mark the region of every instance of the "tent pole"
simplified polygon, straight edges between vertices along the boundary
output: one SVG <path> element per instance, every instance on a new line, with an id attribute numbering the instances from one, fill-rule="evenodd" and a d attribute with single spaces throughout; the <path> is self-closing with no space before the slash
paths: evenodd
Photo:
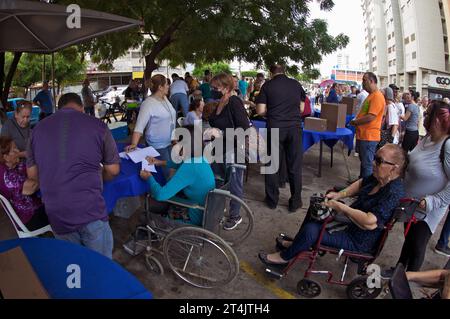
<path id="1" fill-rule="evenodd" d="M 55 85 L 55 77 L 54 70 L 55 72 L 54 58 L 54 54 L 52 51 L 52 70 L 51 68 L 52 83 L 53 101 L 54 111 L 56 111 L 56 102 Z"/>
<path id="2" fill-rule="evenodd" d="M 45 76 L 46 70 L 46 56 L 44 53 L 43 58 L 43 62 L 42 77 L 42 84 L 46 79 L 46 74 Z"/>

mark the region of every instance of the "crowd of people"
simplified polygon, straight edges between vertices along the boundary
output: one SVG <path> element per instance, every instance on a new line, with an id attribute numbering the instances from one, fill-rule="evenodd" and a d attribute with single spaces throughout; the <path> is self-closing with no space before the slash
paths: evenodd
<path id="1" fill-rule="evenodd" d="M 209 163 L 198 145 L 192 143 L 190 155 L 184 151 L 173 131 L 181 125 L 193 132 L 201 125 L 222 132 L 228 129 L 250 129 L 252 119 L 266 120 L 268 131 L 267 142 L 269 155 L 277 154 L 281 164 L 279 172 L 265 175 L 265 204 L 272 210 L 279 205 L 280 185 L 287 181 L 290 187 L 289 212 L 295 212 L 302 207 L 302 119 L 307 103 L 338 103 L 346 96 L 358 99 L 357 115 L 350 123 L 356 128 L 356 149 L 361 163 L 359 179 L 340 192 L 328 194 L 327 206 L 350 219 L 352 223 L 348 230 L 324 236 L 324 242 L 327 246 L 368 253 L 372 253 L 380 239 L 382 229 L 390 220 L 402 197 L 417 198 L 420 202 L 419 209 L 426 212 L 426 218 L 412 226 L 399 255 L 398 263 L 402 263 L 408 271 L 419 271 L 424 261 L 428 242 L 447 212 L 450 200 L 450 107 L 445 101 L 429 101 L 427 97 L 420 98 L 415 92 L 401 93 L 395 84 L 380 90 L 376 75 L 369 72 L 364 75 L 362 89 L 334 84 L 324 92 L 312 89 L 309 98 L 299 82 L 288 77 L 282 64 L 270 67 L 270 80 L 261 73 L 251 81 L 222 73 L 214 75 L 207 69 L 201 82 L 186 72 L 184 78 L 174 73 L 171 80 L 162 75 L 154 75 L 144 83 L 150 94 L 144 94 L 134 81 L 130 84 L 125 96 L 132 99 L 143 98 L 127 152 L 133 151 L 142 141 L 158 151 L 160 159 L 148 158 L 149 163 L 161 167 L 167 183 L 161 186 L 149 172 L 141 171 L 141 178 L 149 184 L 151 213 L 164 214 L 169 208 L 165 201 L 181 192 L 188 200 L 203 206 L 208 192 L 215 188 L 215 174 L 225 176 L 226 169 L 237 159 L 238 144 L 230 157 L 225 153 L 223 164 Z M 102 180 L 110 180 L 120 172 L 120 162 L 116 144 L 106 124 L 90 115 L 94 115 L 95 98 L 87 79 L 83 84 L 82 99 L 75 93 L 64 94 L 59 100 L 57 113 L 47 107 L 49 97 L 42 93 L 35 100 L 43 110 L 42 119 L 34 129 L 30 129 L 31 102 L 25 102 L 17 107 L 13 117 L 3 125 L 0 140 L 0 193 L 10 201 L 23 223 L 32 229 L 49 222 L 57 238 L 81 244 L 112 258 L 113 238 L 102 193 Z M 292 240 L 276 239 L 281 252 L 259 255 L 262 262 L 269 265 L 286 264 L 302 251 L 308 250 L 317 239 L 321 224 L 306 218 L 297 235 Z M 244 170 L 237 167 L 229 182 L 231 194 L 244 198 Z M 229 219 L 223 225 L 225 230 L 232 231 L 242 223 L 239 203 L 231 201 Z M 450 257 L 448 245 L 450 222 L 447 217 L 436 251 Z M 202 212 L 191 209 L 182 222 L 202 226 Z M 137 237 L 124 245 L 127 252 L 135 252 Z M 357 198 L 351 206 L 339 201 L 345 198 Z M 226 134 L 217 134 L 216 138 L 222 137 L 224 145 L 236 142 L 226 140 Z M 274 128 L 278 131 L 276 143 L 272 143 Z M 181 160 L 175 164 L 173 153 Z"/>

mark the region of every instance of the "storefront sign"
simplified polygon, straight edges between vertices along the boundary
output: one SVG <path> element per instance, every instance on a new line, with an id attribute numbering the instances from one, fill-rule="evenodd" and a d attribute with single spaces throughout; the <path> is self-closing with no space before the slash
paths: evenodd
<path id="1" fill-rule="evenodd" d="M 428 86 L 430 87 L 442 89 L 446 90 L 450 90 L 450 78 L 449 76 L 437 75 L 430 75 L 430 78 Z"/>

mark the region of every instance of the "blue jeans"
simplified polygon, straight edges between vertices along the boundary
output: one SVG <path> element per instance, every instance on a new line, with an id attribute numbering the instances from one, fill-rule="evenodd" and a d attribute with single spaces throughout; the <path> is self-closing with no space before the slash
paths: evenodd
<path id="1" fill-rule="evenodd" d="M 181 109 L 183 113 L 183 116 L 186 117 L 189 111 L 189 102 L 188 97 L 186 94 L 180 93 L 176 93 L 178 94 L 175 94 L 170 97 L 170 101 L 172 105 L 177 112 Z"/>
<path id="2" fill-rule="evenodd" d="M 446 247 L 448 248 L 450 233 L 450 213 L 448 213 L 447 217 L 442 230 L 441 233 L 440 237 L 438 241 L 437 246 L 442 247 Z"/>
<path id="3" fill-rule="evenodd" d="M 304 225 L 301 228 L 290 247 L 281 253 L 282 258 L 287 261 L 295 257 L 301 252 L 309 250 L 309 248 L 315 245 L 319 237 L 323 224 L 318 222 L 309 222 Z M 330 234 L 325 230 L 321 244 L 330 247 L 352 251 L 359 251 L 349 236 L 347 232 L 343 231 L 337 232 Z"/>
<path id="4" fill-rule="evenodd" d="M 77 231 L 72 233 L 66 234 L 61 235 L 55 234 L 55 238 L 66 241 L 81 245 L 93 250 L 111 259 L 112 259 L 113 243 L 113 235 L 108 221 L 97 220 L 86 225 L 81 228 Z"/>
<path id="5" fill-rule="evenodd" d="M 157 152 L 160 153 L 160 159 L 164 161 L 168 161 L 171 160 L 171 154 L 172 146 L 168 146 L 168 147 L 160 149 L 156 149 Z M 166 180 L 167 182 L 170 176 L 170 170 L 165 166 L 161 167 L 162 170 Z"/>
<path id="6" fill-rule="evenodd" d="M 377 146 L 380 142 L 365 141 L 361 140 L 357 140 L 356 145 L 356 150 L 359 154 L 360 162 L 361 160 L 360 175 L 361 178 L 365 178 L 371 176 L 373 172 L 373 162 L 375 155 Z"/>
<path id="7" fill-rule="evenodd" d="M 235 168 L 235 172 L 234 174 L 232 173 L 230 177 L 230 190 L 231 194 L 236 196 L 241 199 L 243 198 L 243 182 L 244 170 L 239 168 Z M 240 212 L 241 204 L 235 200 L 231 200 L 230 205 L 230 218 L 233 219 L 238 219 L 240 216 Z"/>

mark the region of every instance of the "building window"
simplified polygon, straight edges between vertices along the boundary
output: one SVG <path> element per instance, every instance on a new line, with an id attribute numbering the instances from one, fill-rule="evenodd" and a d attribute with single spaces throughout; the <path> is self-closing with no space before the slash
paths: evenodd
<path id="1" fill-rule="evenodd" d="M 391 34 L 388 35 L 388 40 L 391 40 Z"/>
<path id="2" fill-rule="evenodd" d="M 409 45 L 409 37 L 406 37 L 404 41 L 406 46 L 408 43 Z"/>
<path id="3" fill-rule="evenodd" d="M 373 63 L 374 62 L 378 59 L 377 58 L 375 55 L 372 59 Z"/>
<path id="4" fill-rule="evenodd" d="M 417 52 L 413 52 L 412 54 L 412 58 L 413 60 L 416 59 L 417 54 L 415 53 Z"/>
<path id="5" fill-rule="evenodd" d="M 392 65 L 392 61 L 389 61 L 389 67 L 393 66 Z"/>
<path id="6" fill-rule="evenodd" d="M 388 48 L 388 52 L 389 54 L 393 51 L 391 51 L 391 47 Z"/>
<path id="7" fill-rule="evenodd" d="M 411 42 L 414 42 L 415 40 L 415 34 L 414 32 L 411 36 Z"/>

